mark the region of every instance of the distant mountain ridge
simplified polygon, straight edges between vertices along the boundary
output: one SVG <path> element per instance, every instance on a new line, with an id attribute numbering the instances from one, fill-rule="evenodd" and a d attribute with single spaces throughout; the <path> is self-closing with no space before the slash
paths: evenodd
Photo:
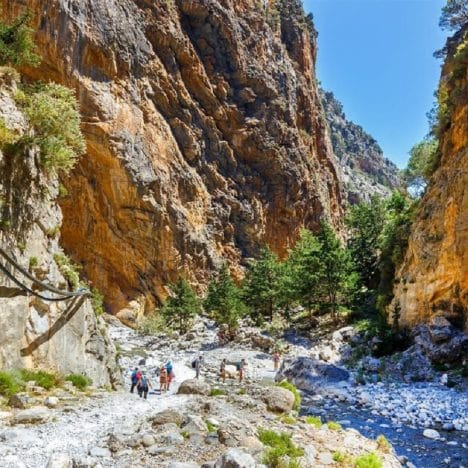
<path id="1" fill-rule="evenodd" d="M 320 95 L 327 122 L 333 150 L 343 170 L 343 179 L 349 202 L 354 203 L 368 199 L 375 194 L 383 196 L 389 195 L 393 189 L 400 186 L 399 171 L 396 165 L 384 156 L 383 152 L 377 141 L 360 126 L 347 119 L 342 105 L 331 92 L 320 89 Z"/>

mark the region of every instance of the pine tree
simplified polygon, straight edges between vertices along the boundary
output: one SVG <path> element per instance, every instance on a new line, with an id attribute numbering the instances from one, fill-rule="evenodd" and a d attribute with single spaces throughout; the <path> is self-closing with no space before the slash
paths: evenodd
<path id="1" fill-rule="evenodd" d="M 295 300 L 301 303 L 311 312 L 312 307 L 320 302 L 320 293 L 319 288 L 322 275 L 322 267 L 320 261 L 319 254 L 321 247 L 316 237 L 309 230 L 303 230 L 295 246 L 291 251 L 286 265 L 283 286 L 285 290 L 285 295 L 289 295 L 291 300 Z"/>
<path id="2" fill-rule="evenodd" d="M 320 247 L 318 254 L 320 267 L 320 289 L 323 293 L 323 300 L 329 306 L 333 316 L 336 316 L 337 307 L 344 298 L 348 289 L 353 287 L 355 281 L 352 272 L 351 263 L 349 253 L 342 245 L 329 223 L 323 222 L 317 237 Z"/>
<path id="3" fill-rule="evenodd" d="M 375 289 L 379 283 L 380 236 L 384 227 L 385 217 L 385 207 L 383 201 L 378 197 L 372 197 L 370 202 L 365 202 L 352 206 L 346 220 L 347 225 L 350 230 L 350 237 L 348 241 L 348 247 L 361 283 L 364 286 L 368 289 Z"/>
<path id="4" fill-rule="evenodd" d="M 209 313 L 220 324 L 225 324 L 228 328 L 228 332 L 231 338 L 235 335 L 239 325 L 239 320 L 244 316 L 246 309 L 241 297 L 240 290 L 234 283 L 230 275 L 228 266 L 224 264 L 217 277 L 210 282 L 204 304 L 205 311 Z"/>
<path id="5" fill-rule="evenodd" d="M 259 258 L 251 263 L 246 275 L 243 285 L 242 291 L 244 300 L 249 309 L 251 315 L 258 323 L 262 323 L 264 319 L 272 320 L 274 312 L 278 304 L 280 292 L 280 282 L 281 278 L 280 263 L 278 259 L 267 247 L 261 250 Z"/>
<path id="6" fill-rule="evenodd" d="M 201 312 L 201 306 L 200 301 L 193 289 L 185 279 L 181 277 L 178 281 L 170 286 L 171 294 L 164 303 L 161 312 L 167 324 L 173 327 L 181 333 L 185 333 L 189 330 L 194 317 Z"/>

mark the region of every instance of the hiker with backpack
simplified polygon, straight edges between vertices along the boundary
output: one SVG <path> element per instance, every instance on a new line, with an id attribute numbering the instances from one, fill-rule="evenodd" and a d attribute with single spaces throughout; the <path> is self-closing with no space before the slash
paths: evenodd
<path id="1" fill-rule="evenodd" d="M 147 399 L 148 392 L 149 390 L 152 386 L 150 381 L 145 372 L 142 372 L 137 383 L 137 389 L 139 397 L 144 397 L 144 399 Z"/>
<path id="2" fill-rule="evenodd" d="M 162 393 L 168 390 L 168 375 L 167 370 L 165 365 L 162 365 L 160 369 L 159 382 L 160 380 L 160 392 Z"/>
<path id="3" fill-rule="evenodd" d="M 195 369 L 196 373 L 196 379 L 199 379 L 200 375 L 200 373 L 203 363 L 203 359 L 202 355 L 199 355 L 192 363 L 192 368 Z"/>
<path id="4" fill-rule="evenodd" d="M 280 359 L 280 355 L 278 351 L 275 351 L 272 356 L 274 365 L 274 371 L 277 371 L 279 366 Z"/>
<path id="5" fill-rule="evenodd" d="M 137 385 L 139 380 L 141 376 L 141 373 L 137 367 L 136 367 L 132 373 L 131 376 L 131 386 L 130 393 L 134 393 L 134 390 Z"/>
<path id="6" fill-rule="evenodd" d="M 170 387 L 171 383 L 175 376 L 174 374 L 172 362 L 169 360 L 165 365 L 167 376 L 167 390 L 170 390 Z"/>

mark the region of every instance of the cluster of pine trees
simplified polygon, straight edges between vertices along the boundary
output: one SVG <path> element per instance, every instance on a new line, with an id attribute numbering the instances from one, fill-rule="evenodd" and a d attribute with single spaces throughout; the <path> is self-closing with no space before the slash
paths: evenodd
<path id="1" fill-rule="evenodd" d="M 395 192 L 387 201 L 374 196 L 371 201 L 356 205 L 351 208 L 346 220 L 349 236 L 346 243 L 342 242 L 328 223 L 323 222 L 317 234 L 303 229 L 296 244 L 285 260 L 281 260 L 266 247 L 261 250 L 258 257 L 250 265 L 242 282 L 238 285 L 232 278 L 227 264 L 223 265 L 209 284 L 206 295 L 202 298 L 198 297 L 188 282 L 182 276 L 171 288 L 171 296 L 164 302 L 161 312 L 166 324 L 182 332 L 188 331 L 194 317 L 203 311 L 228 329 L 229 335 L 234 335 L 242 318 L 249 317 L 258 325 L 272 321 L 275 315 L 280 314 L 287 322 L 292 319 L 291 313 L 297 305 L 303 307 L 311 314 L 329 312 L 335 319 L 339 313 L 365 310 L 370 314 L 384 318 L 388 305 L 391 301 L 395 270 L 402 260 L 406 246 L 415 204 L 400 192 Z"/>

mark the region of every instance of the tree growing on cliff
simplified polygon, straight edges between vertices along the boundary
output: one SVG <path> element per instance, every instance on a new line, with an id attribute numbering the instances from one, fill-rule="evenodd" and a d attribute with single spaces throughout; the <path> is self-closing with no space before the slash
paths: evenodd
<path id="1" fill-rule="evenodd" d="M 259 258 L 255 260 L 251 263 L 242 286 L 242 292 L 244 300 L 249 309 L 250 314 L 256 322 L 261 323 L 265 320 L 272 320 L 274 312 L 278 304 L 281 291 L 280 283 L 281 279 L 280 263 L 277 257 L 267 248 L 262 248 Z"/>
<path id="2" fill-rule="evenodd" d="M 40 58 L 33 40 L 33 29 L 28 26 L 30 19 L 30 13 L 27 11 L 17 17 L 12 23 L 7 24 L 0 20 L 0 65 L 5 66 L 23 66 L 21 65 L 37 66 L 40 62 Z"/>
<path id="3" fill-rule="evenodd" d="M 413 146 L 413 147 L 410 151 L 410 157 L 407 166 L 403 174 L 409 190 L 416 195 L 420 195 L 424 191 L 429 179 L 437 167 L 438 159 L 438 141 L 434 138 L 428 138 Z"/>
<path id="4" fill-rule="evenodd" d="M 227 264 L 224 264 L 216 278 L 209 283 L 208 290 L 204 303 L 204 310 L 208 313 L 220 324 L 227 326 L 230 338 L 234 336 L 238 328 L 240 318 L 244 316 L 246 311 L 245 304 L 242 302 L 240 290 L 235 284 L 230 274 Z"/>
<path id="5" fill-rule="evenodd" d="M 453 30 L 457 30 L 462 27 L 468 24 L 468 2 L 465 0 L 448 0 L 446 5 L 442 9 L 442 14 L 440 19 L 439 24 L 442 29 Z"/>
<path id="6" fill-rule="evenodd" d="M 393 297 L 393 287 L 396 270 L 403 260 L 406 251 L 414 213 L 417 206 L 417 202 L 411 200 L 406 196 L 400 192 L 395 191 L 386 203 L 386 219 L 380 242 L 381 256 L 379 265 L 380 273 L 380 281 L 378 289 L 377 308 L 383 316 L 386 316 L 386 309 Z"/>
<path id="7" fill-rule="evenodd" d="M 161 313 L 168 325 L 174 328 L 181 333 L 186 333 L 190 328 L 193 318 L 201 312 L 201 304 L 199 299 L 191 286 L 184 278 L 180 277 L 178 281 L 170 286 L 171 294 L 166 300 L 161 310 Z"/>

